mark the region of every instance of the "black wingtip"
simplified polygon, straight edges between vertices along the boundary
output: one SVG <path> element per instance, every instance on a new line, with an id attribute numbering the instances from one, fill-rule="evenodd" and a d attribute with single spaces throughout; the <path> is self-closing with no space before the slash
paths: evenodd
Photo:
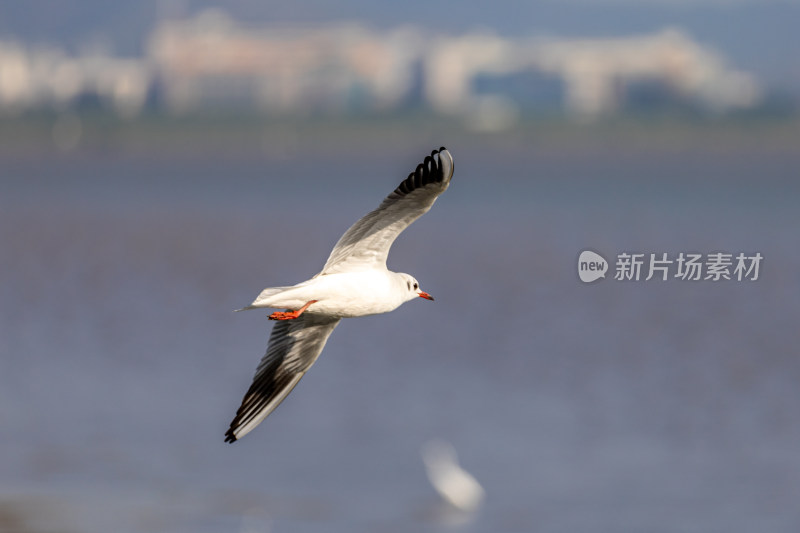
<path id="1" fill-rule="evenodd" d="M 411 192 L 430 183 L 440 182 L 450 177 L 446 175 L 445 177 L 441 160 L 435 156 L 440 154 L 447 149 L 443 146 L 437 150 L 433 150 L 430 155 L 425 157 L 423 163 L 419 164 L 414 172 L 410 173 L 406 179 L 395 189 L 394 194 L 401 196 Z"/>
<path id="2" fill-rule="evenodd" d="M 228 443 L 233 443 L 237 441 L 237 437 L 233 434 L 232 430 L 228 430 L 225 435 L 226 435 L 225 442 Z"/>

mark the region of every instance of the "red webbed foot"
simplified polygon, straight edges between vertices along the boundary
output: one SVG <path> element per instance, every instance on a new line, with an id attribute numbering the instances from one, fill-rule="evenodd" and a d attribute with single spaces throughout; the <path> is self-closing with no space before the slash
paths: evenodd
<path id="1" fill-rule="evenodd" d="M 303 305 L 299 310 L 291 310 L 282 312 L 276 311 L 267 317 L 271 320 L 289 320 L 298 318 L 303 312 L 307 310 L 310 305 L 317 302 L 317 300 L 312 300 Z"/>

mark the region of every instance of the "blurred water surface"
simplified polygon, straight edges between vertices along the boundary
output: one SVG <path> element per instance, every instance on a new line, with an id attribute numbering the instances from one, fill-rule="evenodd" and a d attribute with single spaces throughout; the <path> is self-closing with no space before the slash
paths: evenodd
<path id="1" fill-rule="evenodd" d="M 432 146 L 409 146 L 356 157 L 268 157 L 92 155 L 5 156 L 0 181 L 0 270 L 3 274 L 0 328 L 0 531 L 286 531 L 709 532 L 796 531 L 800 521 L 800 408 L 800 332 L 800 250 L 797 244 L 800 155 L 751 152 L 672 154 L 474 150 L 448 145 L 457 162 L 453 185 L 432 210 L 396 242 L 389 267 L 414 274 L 437 301 L 410 302 L 392 314 L 346 321 L 335 331 L 321 358 L 283 405 L 246 439 L 229 446 L 222 439 L 266 344 L 271 325 L 262 312 L 233 313 L 266 286 L 294 283 L 317 273 L 339 235 L 387 194 Z M 576 258 L 587 246 L 611 258 L 621 252 L 761 252 L 764 262 L 757 282 L 602 281 L 586 286 L 577 279 Z M 419 448 L 432 437 L 448 440 L 486 491 L 485 506 L 473 516 L 452 518 L 427 482 Z"/>

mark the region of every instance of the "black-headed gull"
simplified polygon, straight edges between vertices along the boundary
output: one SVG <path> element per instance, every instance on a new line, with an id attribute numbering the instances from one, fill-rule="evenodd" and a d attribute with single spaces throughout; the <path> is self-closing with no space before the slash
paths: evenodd
<path id="1" fill-rule="evenodd" d="M 330 335 L 341 319 L 388 312 L 417 297 L 434 300 L 429 294 L 421 290 L 416 279 L 407 274 L 388 271 L 386 261 L 391 245 L 401 232 L 430 209 L 438 196 L 448 188 L 454 169 L 453 156 L 443 147 L 434 151 L 374 210 L 366 215 L 348 229 L 335 245 L 321 272 L 309 280 L 293 286 L 269 288 L 262 291 L 252 304 L 242 309 L 281 308 L 288 310 L 271 313 L 269 319 L 279 321 L 272 331 L 266 353 L 259 363 L 253 381 L 226 433 L 226 442 L 234 442 L 252 430 L 282 402 L 317 359 Z"/>

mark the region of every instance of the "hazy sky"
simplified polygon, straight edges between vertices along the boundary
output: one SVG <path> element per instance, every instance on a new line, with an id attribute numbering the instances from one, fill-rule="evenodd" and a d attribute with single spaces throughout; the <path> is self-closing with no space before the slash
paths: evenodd
<path id="1" fill-rule="evenodd" d="M 403 3 L 350 0 L 335 2 L 316 0 L 301 2 L 258 0 L 231 0 L 220 2 L 197 0 L 150 0 L 110 2 L 106 0 L 26 0 L 0 0 L 0 38 L 14 38 L 32 42 L 63 44 L 73 49 L 82 45 L 99 42 L 110 45 L 119 53 L 141 54 L 146 36 L 160 14 L 191 14 L 210 6 L 222 7 L 236 18 L 255 24 L 271 24 L 357 20 L 376 27 L 415 24 L 434 32 L 454 34 L 480 28 L 511 35 L 540 34 L 571 36 L 607 36 L 651 32 L 670 26 L 682 28 L 697 40 L 722 52 L 734 66 L 754 73 L 769 85 L 800 92 L 800 67 L 796 59 L 800 51 L 800 33 L 796 30 L 800 15 L 800 0 L 544 0 L 521 2 L 510 0 L 496 0 L 491 3 L 450 0 L 409 0 Z"/>

